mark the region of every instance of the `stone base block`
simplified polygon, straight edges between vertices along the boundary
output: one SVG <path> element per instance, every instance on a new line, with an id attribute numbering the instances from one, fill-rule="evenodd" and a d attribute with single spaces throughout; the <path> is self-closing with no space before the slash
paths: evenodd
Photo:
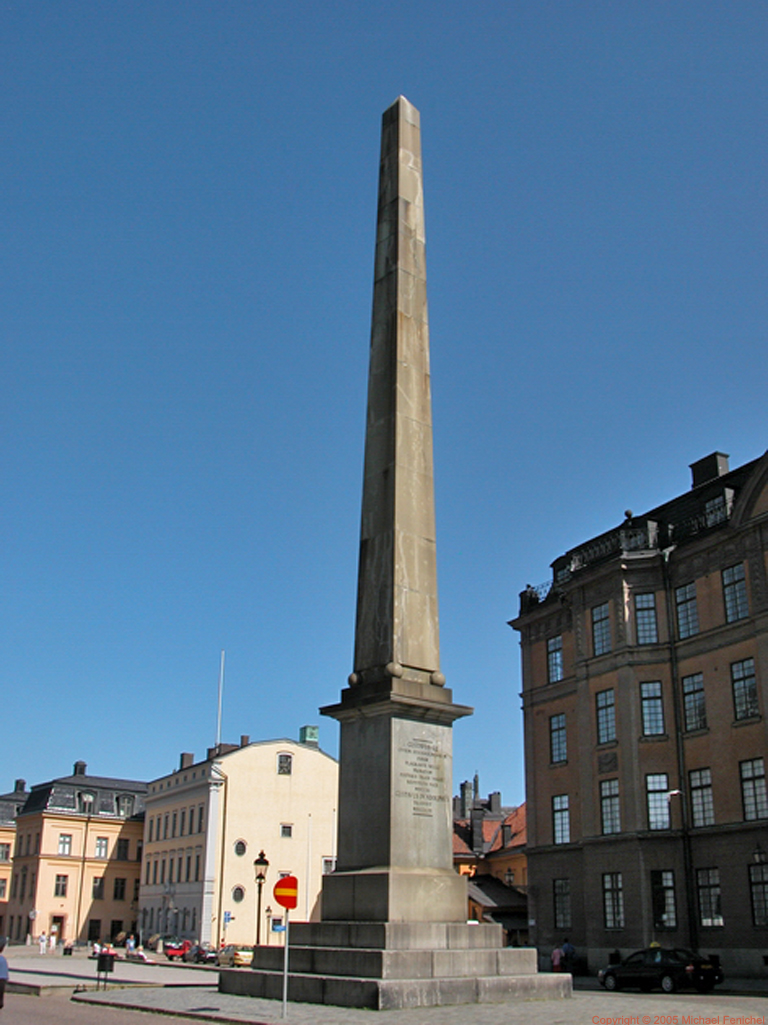
<path id="1" fill-rule="evenodd" d="M 350 872 L 338 871 L 324 877 L 322 894 L 323 922 L 344 921 L 397 923 L 402 922 L 466 922 L 466 879 L 451 869 L 407 869 L 399 867 L 387 867 Z"/>
<path id="2" fill-rule="evenodd" d="M 382 979 L 294 974 L 290 972 L 288 984 L 288 997 L 290 1001 L 385 1010 L 481 1003 L 499 1003 L 522 999 L 561 999 L 572 996 L 571 976 L 567 974 L 547 975 L 527 974 L 522 976 L 415 979 Z M 281 1000 L 283 980 L 281 972 L 253 971 L 232 969 L 220 972 L 219 991 L 226 993 Z"/>

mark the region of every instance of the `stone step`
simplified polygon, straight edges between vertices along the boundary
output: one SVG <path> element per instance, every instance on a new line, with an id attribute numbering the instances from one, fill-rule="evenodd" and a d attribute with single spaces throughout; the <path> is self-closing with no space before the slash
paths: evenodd
<path id="1" fill-rule="evenodd" d="M 370 949 L 404 950 L 473 949 L 495 949 L 503 946 L 503 930 L 500 924 L 453 922 L 326 922 L 292 923 L 290 927 L 291 945 L 363 948 Z"/>
<path id="2" fill-rule="evenodd" d="M 393 950 L 298 946 L 291 943 L 289 955 L 290 972 L 326 976 L 348 976 L 373 979 L 432 979 L 535 975 L 537 970 L 537 954 L 534 948 L 499 947 L 495 949 L 419 950 Z M 282 971 L 283 949 L 278 947 L 258 947 L 253 954 L 252 970 Z"/>
<path id="3" fill-rule="evenodd" d="M 478 1003 L 501 1003 L 516 999 L 561 999 L 573 995 L 570 974 L 503 976 L 468 978 L 403 979 L 376 979 L 353 977 L 294 974 L 289 972 L 288 997 L 289 1001 L 386 1010 Z M 220 972 L 219 992 L 277 1000 L 282 999 L 283 972 L 229 969 Z"/>

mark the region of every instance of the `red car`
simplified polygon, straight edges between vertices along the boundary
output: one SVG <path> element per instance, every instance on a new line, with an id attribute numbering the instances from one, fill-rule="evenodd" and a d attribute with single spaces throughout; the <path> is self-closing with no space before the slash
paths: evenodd
<path id="1" fill-rule="evenodd" d="M 169 938 L 163 940 L 163 951 L 169 960 L 182 960 L 184 955 L 192 946 L 192 941 L 188 939 L 182 940 L 174 938 Z"/>

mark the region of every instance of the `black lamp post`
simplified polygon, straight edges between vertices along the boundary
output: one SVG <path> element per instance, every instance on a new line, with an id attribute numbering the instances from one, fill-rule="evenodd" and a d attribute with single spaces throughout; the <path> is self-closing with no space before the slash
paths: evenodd
<path id="1" fill-rule="evenodd" d="M 257 886 L 257 909 L 256 932 L 256 946 L 260 946 L 261 922 L 262 892 L 263 885 L 265 881 L 269 862 L 265 855 L 263 850 L 261 850 L 258 857 L 254 861 L 255 879 Z"/>

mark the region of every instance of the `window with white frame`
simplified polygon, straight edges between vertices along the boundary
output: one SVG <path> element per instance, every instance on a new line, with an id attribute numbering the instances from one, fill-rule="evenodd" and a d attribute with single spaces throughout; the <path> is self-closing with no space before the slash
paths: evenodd
<path id="1" fill-rule="evenodd" d="M 564 712 L 550 717 L 550 745 L 551 761 L 553 764 L 565 762 L 567 758 L 566 717 Z"/>
<path id="2" fill-rule="evenodd" d="M 766 792 L 766 783 L 764 761 L 763 757 L 740 762 L 740 772 L 744 817 L 746 821 L 768 818 L 768 800 Z"/>
<path id="3" fill-rule="evenodd" d="M 768 926 L 768 864 L 761 863 L 749 865 L 749 878 L 752 913 L 754 926 Z"/>
<path id="4" fill-rule="evenodd" d="M 728 624 L 748 617 L 749 613 L 744 566 L 743 562 L 722 570 L 722 577 L 726 620 Z"/>
<path id="5" fill-rule="evenodd" d="M 754 663 L 754 659 L 748 658 L 731 664 L 731 676 L 735 719 L 739 720 L 756 717 L 759 713 Z"/>
<path id="6" fill-rule="evenodd" d="M 563 679 L 564 672 L 562 634 L 547 640 L 547 655 L 548 677 L 549 683 L 557 682 Z"/>
<path id="7" fill-rule="evenodd" d="M 58 843 L 58 854 L 61 856 L 69 856 L 72 852 L 72 834 L 59 834 Z"/>
<path id="8" fill-rule="evenodd" d="M 683 677 L 682 681 L 685 727 L 686 731 L 693 731 L 707 728 L 705 695 L 703 681 L 703 674 L 699 672 Z"/>
<path id="9" fill-rule="evenodd" d="M 594 655 L 598 656 L 611 651 L 611 638 L 609 608 L 609 603 L 606 602 L 592 608 L 591 612 L 592 620 L 593 650 Z"/>
<path id="10" fill-rule="evenodd" d="M 613 688 L 596 693 L 597 744 L 602 744 L 616 740 L 615 717 L 615 698 Z"/>
<path id="11" fill-rule="evenodd" d="M 95 857 L 99 859 L 106 859 L 108 856 L 108 837 L 97 837 L 96 840 L 95 853 Z"/>
<path id="12" fill-rule="evenodd" d="M 569 799 L 568 795 L 557 795 L 552 797 L 553 829 L 554 844 L 565 844 L 570 842 L 569 805 Z"/>
<path id="13" fill-rule="evenodd" d="M 699 625 L 696 598 L 696 588 L 695 581 L 676 588 L 675 595 L 678 631 L 681 640 L 699 633 Z"/>
<path id="14" fill-rule="evenodd" d="M 654 928 L 658 930 L 677 928 L 674 874 L 672 870 L 651 870 L 651 892 Z"/>
<path id="15" fill-rule="evenodd" d="M 699 827 L 713 825 L 715 821 L 714 811 L 712 781 L 710 767 L 689 771 L 692 820 L 693 827 Z"/>
<path id="16" fill-rule="evenodd" d="M 703 868 L 697 870 L 696 875 L 700 922 L 702 927 L 724 926 L 724 919 L 722 914 L 719 869 L 715 868 Z"/>
<path id="17" fill-rule="evenodd" d="M 568 878 L 553 879 L 554 920 L 556 929 L 571 929 L 572 923 L 570 881 Z"/>
<path id="18" fill-rule="evenodd" d="M 661 681 L 640 683 L 643 736 L 661 735 L 665 733 Z"/>
<path id="19" fill-rule="evenodd" d="M 619 788 L 619 779 L 601 780 L 600 788 L 602 831 L 604 835 L 617 833 L 621 832 L 620 819 Z"/>
<path id="20" fill-rule="evenodd" d="M 667 774 L 646 774 L 646 789 L 648 820 L 648 829 L 653 830 L 661 830 L 670 828 L 670 814 L 668 793 L 669 789 Z"/>
<path id="21" fill-rule="evenodd" d="M 635 601 L 636 636 L 638 645 L 657 643 L 658 639 L 655 596 L 653 592 L 635 594 Z"/>
<path id="22" fill-rule="evenodd" d="M 604 873 L 602 877 L 603 887 L 604 920 L 605 928 L 609 929 L 624 928 L 625 921 L 624 916 L 623 885 L 621 873 Z"/>

